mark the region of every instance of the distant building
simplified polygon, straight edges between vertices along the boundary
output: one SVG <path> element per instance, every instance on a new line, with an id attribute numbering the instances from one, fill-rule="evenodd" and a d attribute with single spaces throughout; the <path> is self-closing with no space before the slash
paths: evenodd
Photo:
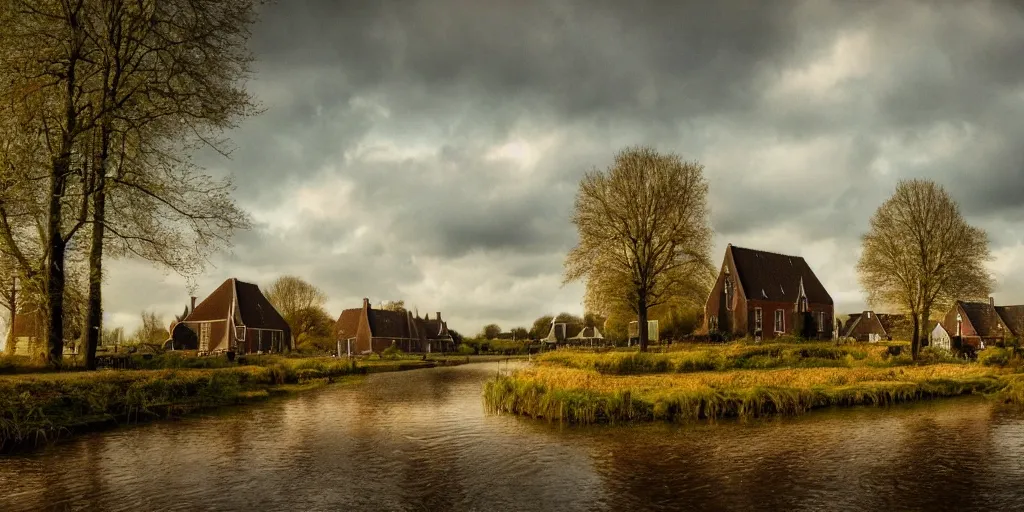
<path id="1" fill-rule="evenodd" d="M 864 311 L 862 313 L 851 315 L 843 329 L 841 338 L 852 338 L 858 341 L 867 342 L 876 342 L 891 339 L 881 320 L 881 315 L 877 315 L 872 311 Z"/>
<path id="2" fill-rule="evenodd" d="M 42 307 L 30 304 L 23 304 L 24 309 L 16 314 L 10 333 L 14 343 L 13 355 L 36 356 L 47 353 L 47 319 L 46 312 Z M 65 338 L 63 350 L 64 355 L 72 355 L 77 353 L 77 338 L 82 334 L 75 324 L 73 318 L 66 318 L 65 325 Z M 4 345 L 6 350 L 6 337 Z"/>
<path id="3" fill-rule="evenodd" d="M 551 327 L 547 336 L 540 341 L 550 344 L 565 344 L 569 338 L 566 323 L 552 321 Z"/>
<path id="4" fill-rule="evenodd" d="M 941 323 L 935 323 L 934 327 L 931 331 L 929 337 L 929 345 L 939 348 L 950 350 L 952 349 L 951 339 L 948 333 L 944 328 Z"/>
<path id="5" fill-rule="evenodd" d="M 294 348 L 290 327 L 283 317 L 262 293 L 257 285 L 232 278 L 227 280 L 198 305 L 194 305 L 185 319 L 171 325 L 171 337 L 166 343 L 166 348 L 177 350 L 197 350 L 202 353 L 234 352 L 238 354 L 257 353 L 278 353 Z"/>
<path id="6" fill-rule="evenodd" d="M 392 311 L 372 308 L 368 298 L 364 298 L 362 308 L 344 310 L 339 317 L 335 327 L 336 336 L 343 351 L 351 349 L 352 353 L 363 354 L 373 352 L 379 353 L 393 345 L 406 352 L 445 352 L 454 350 L 454 341 L 445 322 L 441 318 L 441 313 L 437 312 L 435 319 L 421 318 L 408 311 Z"/>
<path id="7" fill-rule="evenodd" d="M 1024 305 L 996 306 L 993 297 L 987 302 L 956 301 L 941 321 L 942 327 L 948 334 L 953 346 L 969 345 L 979 350 L 994 342 L 1001 342 L 1024 335 Z"/>
<path id="8" fill-rule="evenodd" d="M 793 335 L 811 339 L 831 339 L 833 334 L 834 303 L 832 298 L 806 262 L 804 258 L 738 247 L 728 244 L 718 278 L 705 304 L 703 328 L 710 333 L 718 332 L 736 336 L 749 336 L 758 339 L 770 339 L 785 335 Z"/>

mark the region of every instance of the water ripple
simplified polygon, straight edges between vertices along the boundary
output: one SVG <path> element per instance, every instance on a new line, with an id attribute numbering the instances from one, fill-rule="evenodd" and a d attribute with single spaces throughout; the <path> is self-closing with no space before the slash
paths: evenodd
<path id="1" fill-rule="evenodd" d="M 798 418 L 676 426 L 667 425 L 574 427 L 487 413 L 481 399 L 481 383 L 506 365 L 484 364 L 370 376 L 361 384 L 334 387 L 267 404 L 84 436 L 36 454 L 0 458 L 0 510 L 246 510 L 412 510 L 615 510 L 1015 510 L 1024 502 L 1024 414 L 998 410 L 985 401 L 970 399 L 926 403 L 888 409 L 865 408 L 814 413 Z"/>

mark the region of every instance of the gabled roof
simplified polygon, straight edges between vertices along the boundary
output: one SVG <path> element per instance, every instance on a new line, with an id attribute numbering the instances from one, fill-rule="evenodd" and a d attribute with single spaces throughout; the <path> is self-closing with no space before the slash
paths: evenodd
<path id="1" fill-rule="evenodd" d="M 271 329 L 290 331 L 288 324 L 276 309 L 266 298 L 255 284 L 240 281 L 230 277 L 201 302 L 195 308 L 183 322 L 193 322 L 219 320 L 224 320 L 230 318 L 232 313 L 232 305 L 237 306 L 237 312 L 243 324 L 248 328 Z"/>
<path id="2" fill-rule="evenodd" d="M 360 320 L 362 309 L 347 309 L 342 312 L 336 324 L 336 331 L 339 336 L 344 339 L 355 337 L 357 332 Z"/>
<path id="3" fill-rule="evenodd" d="M 418 334 L 410 329 L 411 325 L 409 313 L 401 311 L 393 311 L 374 309 L 369 309 L 368 314 L 371 332 L 373 337 L 391 338 L 419 338 Z"/>
<path id="4" fill-rule="evenodd" d="M 553 323 L 551 325 L 551 329 L 548 335 L 540 341 L 551 342 L 564 342 L 568 338 L 567 333 L 567 323 Z"/>
<path id="5" fill-rule="evenodd" d="M 877 334 L 881 336 L 887 336 L 888 332 L 881 320 L 881 315 L 877 314 L 872 311 L 866 311 L 864 312 L 850 315 L 850 316 L 843 330 L 843 337 L 851 337 L 855 334 Z"/>
<path id="6" fill-rule="evenodd" d="M 833 305 L 833 300 L 804 259 L 798 256 L 792 256 L 745 248 L 737 247 L 730 244 L 727 249 L 731 254 L 741 285 L 748 300 L 763 300 L 796 303 L 802 285 L 809 303 Z"/>
<path id="7" fill-rule="evenodd" d="M 997 313 L 1008 329 L 1013 336 L 1021 336 L 1024 331 L 1024 305 L 1012 305 L 1010 306 L 996 306 L 995 308 Z"/>
<path id="8" fill-rule="evenodd" d="M 965 312 L 971 324 L 979 337 L 989 337 L 1002 336 L 1010 333 L 1008 329 L 993 305 L 988 302 L 973 302 L 957 301 L 957 305 Z"/>
<path id="9" fill-rule="evenodd" d="M 586 327 L 577 334 L 573 339 L 603 339 L 604 337 L 596 327 Z"/>

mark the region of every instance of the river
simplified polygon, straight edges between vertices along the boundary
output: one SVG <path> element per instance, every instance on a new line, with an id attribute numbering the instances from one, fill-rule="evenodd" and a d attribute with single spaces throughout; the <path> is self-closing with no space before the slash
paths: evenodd
<path id="1" fill-rule="evenodd" d="M 0 510 L 183 510 L 303 511 L 326 510 L 478 511 L 675 510 L 1022 510 L 1024 503 L 1024 414 L 997 409 L 989 402 L 971 398 L 929 402 L 886 409 L 864 408 L 815 412 L 800 417 L 719 424 L 567 427 L 536 420 L 486 413 L 481 397 L 482 383 L 506 364 L 489 363 L 371 375 L 359 383 L 331 386 L 294 397 L 202 415 L 85 435 L 38 452 L 0 458 Z"/>

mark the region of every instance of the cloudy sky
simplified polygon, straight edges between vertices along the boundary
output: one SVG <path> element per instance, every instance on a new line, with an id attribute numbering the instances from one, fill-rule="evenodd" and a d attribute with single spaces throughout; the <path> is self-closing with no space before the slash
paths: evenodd
<path id="1" fill-rule="evenodd" d="M 220 255 L 199 283 L 200 297 L 231 276 L 265 285 L 281 274 L 300 275 L 328 292 L 332 316 L 368 297 L 374 302 L 400 298 L 423 312 L 441 311 L 453 329 L 472 334 L 491 321 L 507 329 L 562 310 L 582 314 L 582 285 L 561 286 L 562 259 L 576 241 L 570 213 L 578 180 L 587 169 L 608 167 L 616 150 L 643 143 L 704 163 L 709 184 L 717 261 L 728 243 L 804 256 L 835 298 L 838 312 L 860 311 L 865 303 L 853 269 L 869 216 L 903 177 L 928 177 L 948 187 L 970 221 L 990 232 L 998 302 L 1024 302 L 1024 143 L 1024 9 L 1004 2 L 823 2 L 710 2 L 530 1 L 310 2 L 287 0 L 267 8 L 251 42 L 259 63 L 250 87 L 267 111 L 230 134 L 237 148 L 230 160 L 205 154 L 202 159 L 212 172 L 234 174 L 238 200 L 256 220 L 254 230 L 236 235 L 233 251 Z M 189 298 L 184 281 L 140 262 L 113 262 L 106 287 L 108 322 L 133 328 L 143 307 L 169 316 L 180 311 Z"/>

